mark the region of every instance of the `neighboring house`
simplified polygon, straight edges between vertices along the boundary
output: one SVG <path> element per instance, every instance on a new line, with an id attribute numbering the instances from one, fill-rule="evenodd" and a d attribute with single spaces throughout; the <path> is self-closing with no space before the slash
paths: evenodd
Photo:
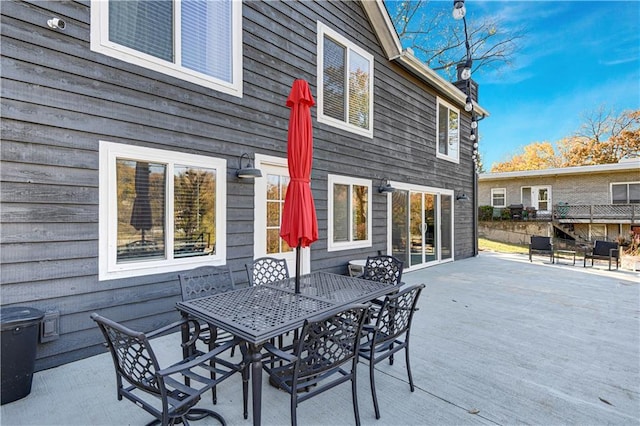
<path id="1" fill-rule="evenodd" d="M 613 164 L 524 171 L 480 174 L 479 179 L 479 189 L 478 200 L 480 206 L 492 206 L 496 210 L 519 204 L 536 210 L 536 220 L 551 220 L 560 235 L 584 242 L 600 239 L 614 240 L 620 235 L 627 237 L 632 228 L 640 227 L 640 158 L 622 160 L 618 163 Z"/>
<path id="2" fill-rule="evenodd" d="M 410 270 L 475 255 L 475 202 L 455 201 L 459 193 L 473 194 L 475 176 L 470 135 L 471 115 L 464 110 L 465 94 L 402 49 L 382 1 L 285 1 L 214 2 L 212 11 L 202 2 L 92 1 L 2 2 L 2 210 L 2 271 L 0 293 L 2 305 L 25 305 L 60 314 L 49 341 L 38 345 L 36 369 L 43 369 L 102 352 L 102 338 L 89 316 L 94 310 L 138 329 L 151 329 L 177 319 L 176 302 L 181 297 L 177 273 L 205 264 L 231 266 L 237 285 L 247 285 L 244 265 L 265 254 L 293 260 L 293 252 L 279 237 L 280 214 L 288 179 L 286 147 L 289 110 L 285 104 L 294 79 L 307 79 L 318 103 L 312 110 L 314 141 L 312 182 L 321 238 L 303 253 L 303 269 L 346 273 L 348 261 L 383 252 L 399 256 Z M 260 169 L 263 176 L 254 180 L 236 177 L 237 169 L 250 165 Z M 387 181 L 396 189 L 391 195 L 378 191 Z M 488 114 L 477 104 L 476 113 Z"/>

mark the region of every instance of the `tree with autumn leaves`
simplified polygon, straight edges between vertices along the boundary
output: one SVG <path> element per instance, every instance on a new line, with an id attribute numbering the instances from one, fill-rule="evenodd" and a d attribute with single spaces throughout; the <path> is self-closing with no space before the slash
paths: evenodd
<path id="1" fill-rule="evenodd" d="M 640 110 L 626 111 L 618 115 L 602 107 L 584 116 L 584 123 L 576 133 L 553 144 L 549 142 L 534 142 L 523 147 L 522 152 L 514 155 L 507 161 L 493 164 L 490 172 L 502 172 L 531 170 L 616 163 L 624 157 L 640 157 Z"/>

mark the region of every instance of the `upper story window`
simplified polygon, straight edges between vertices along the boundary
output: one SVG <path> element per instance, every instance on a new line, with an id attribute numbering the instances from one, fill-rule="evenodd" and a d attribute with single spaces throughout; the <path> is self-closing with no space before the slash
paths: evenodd
<path id="1" fill-rule="evenodd" d="M 236 96 L 242 96 L 242 2 L 230 0 L 155 0 L 92 0 L 91 11 L 91 50 L 128 62 Z"/>
<path id="2" fill-rule="evenodd" d="M 458 163 L 459 161 L 459 146 L 460 142 L 459 119 L 459 110 L 441 99 L 437 99 L 437 122 L 436 153 L 437 157 Z"/>
<path id="3" fill-rule="evenodd" d="M 493 207 L 506 207 L 506 189 L 504 188 L 492 188 L 491 191 L 491 202 Z"/>
<path id="4" fill-rule="evenodd" d="M 640 182 L 630 182 L 628 183 L 615 183 L 611 184 L 611 194 L 612 204 L 640 204 Z"/>
<path id="5" fill-rule="evenodd" d="M 328 221 L 329 225 L 328 234 L 328 251 L 367 247 L 372 245 L 371 234 L 372 230 L 371 217 L 372 209 L 370 199 L 372 188 L 370 180 L 334 175 L 328 175 Z"/>
<path id="6" fill-rule="evenodd" d="M 318 87 L 317 91 L 318 103 L 318 121 L 324 123 L 366 136 L 373 137 L 373 73 L 374 61 L 373 56 L 323 24 L 318 21 L 317 28 L 318 57 L 317 62 Z"/>
<path id="7" fill-rule="evenodd" d="M 225 216 L 226 194 L 226 160 L 100 141 L 100 162 L 99 273 L 100 279 L 110 279 L 182 270 L 204 264 L 224 264 L 226 257 L 226 225 Z"/>

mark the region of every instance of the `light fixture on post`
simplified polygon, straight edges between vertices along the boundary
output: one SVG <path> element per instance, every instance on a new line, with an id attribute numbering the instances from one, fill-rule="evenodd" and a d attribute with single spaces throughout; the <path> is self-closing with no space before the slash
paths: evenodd
<path id="1" fill-rule="evenodd" d="M 456 196 L 456 200 L 459 201 L 468 201 L 469 199 L 467 195 L 463 192 L 461 192 Z"/>
<path id="2" fill-rule="evenodd" d="M 383 178 L 382 180 L 381 178 L 380 184 L 378 188 L 378 192 L 382 194 L 391 193 L 395 192 L 395 188 L 392 187 L 387 178 Z"/>
<path id="3" fill-rule="evenodd" d="M 258 178 L 263 176 L 260 170 L 254 167 L 251 160 L 252 160 L 248 153 L 244 153 L 240 156 L 239 163 L 239 167 L 236 172 L 236 177 L 244 179 L 253 179 Z M 246 166 L 243 167 L 243 158 L 247 158 Z"/>
<path id="4" fill-rule="evenodd" d="M 464 0 L 455 0 L 453 1 L 454 7 L 452 13 L 453 17 L 455 20 L 459 20 L 464 18 L 466 13 L 466 9 L 464 5 Z"/>

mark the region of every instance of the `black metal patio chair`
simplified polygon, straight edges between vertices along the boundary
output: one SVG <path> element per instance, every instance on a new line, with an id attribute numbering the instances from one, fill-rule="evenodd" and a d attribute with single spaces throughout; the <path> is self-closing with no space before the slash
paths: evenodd
<path id="1" fill-rule="evenodd" d="M 357 386 L 356 379 L 359 341 L 361 336 L 363 321 L 369 305 L 358 304 L 350 306 L 338 313 L 313 318 L 305 321 L 300 337 L 295 343 L 293 352 L 285 352 L 270 343 L 265 344 L 264 348 L 269 352 L 264 357 L 273 359 L 271 363 L 264 363 L 263 368 L 269 374 L 271 383 L 290 394 L 291 398 L 291 424 L 297 426 L 297 405 L 344 382 L 351 381 L 352 387 L 352 399 L 356 425 L 360 425 L 357 397 Z M 275 359 L 286 361 L 284 365 L 273 367 Z"/>
<path id="2" fill-rule="evenodd" d="M 181 293 L 183 302 L 197 298 L 208 296 L 235 289 L 233 274 L 228 266 L 201 266 L 178 275 L 181 286 Z M 220 345 L 234 340 L 234 336 L 227 332 L 220 330 L 215 326 L 211 324 L 200 324 L 200 331 L 198 339 L 207 345 L 209 351 Z M 217 404 L 217 392 L 214 386 L 212 393 L 213 403 Z M 235 346 L 231 346 L 231 356 L 235 355 Z M 211 371 L 212 379 L 215 379 L 215 369 Z M 245 419 L 248 415 L 248 411 L 245 410 Z M 211 365 L 215 367 L 215 363 Z"/>
<path id="3" fill-rule="evenodd" d="M 94 313 L 90 316 L 98 325 L 103 334 L 113 359 L 116 375 L 118 401 L 124 397 L 142 408 L 157 419 L 148 424 L 172 425 L 178 422 L 188 425 L 190 420 L 200 420 L 211 416 L 224 425 L 225 421 L 223 417 L 214 411 L 195 407 L 202 395 L 237 372 L 241 372 L 244 378 L 248 371 L 244 363 L 235 364 L 221 360 L 216 361 L 216 378 L 212 379 L 210 374 L 213 368 L 210 362 L 239 342 L 235 340 L 224 343 L 207 353 L 195 351 L 190 356 L 175 364 L 161 368 L 149 340 L 153 337 L 182 326 L 189 321 L 196 331 L 189 342 L 182 343 L 184 347 L 194 344 L 200 326 L 196 321 L 184 319 L 149 333 L 144 333 L 130 329 L 116 322 Z M 246 395 L 243 403 L 247 405 Z M 189 385 L 185 384 L 188 377 Z"/>
<path id="4" fill-rule="evenodd" d="M 393 357 L 396 352 L 404 349 L 409 385 L 412 393 L 415 389 L 410 367 L 409 350 L 410 329 L 419 296 L 425 285 L 421 284 L 408 287 L 397 293 L 386 296 L 374 324 L 365 324 L 363 328 L 363 340 L 359 349 L 359 356 L 367 360 L 369 365 L 369 372 L 371 389 L 376 418 L 381 418 L 377 399 L 374 375 L 375 365 L 388 357 L 390 364 L 393 364 Z"/>
<path id="5" fill-rule="evenodd" d="M 287 260 L 270 257 L 261 257 L 253 261 L 251 265 L 247 264 L 245 265 L 250 285 L 259 285 L 266 284 L 285 279 L 290 277 L 286 261 Z"/>
<path id="6" fill-rule="evenodd" d="M 374 281 L 389 284 L 396 288 L 392 291 L 397 291 L 403 283 L 401 281 L 403 269 L 403 261 L 393 256 L 380 254 L 376 256 L 368 256 L 362 274 L 357 277 L 360 278 Z M 383 299 L 375 299 L 370 302 L 375 306 L 372 306 L 368 313 L 367 323 L 373 321 L 377 315 L 379 308 L 383 303 Z"/>
<path id="7" fill-rule="evenodd" d="M 290 278 L 287 263 L 285 259 L 280 259 L 272 257 L 262 257 L 254 260 L 251 265 L 245 264 L 248 278 L 250 285 L 263 285 Z M 284 336 L 278 336 L 278 346 L 283 349 L 284 345 Z"/>
<path id="8" fill-rule="evenodd" d="M 366 261 L 363 271 L 359 278 L 385 283 L 391 284 L 395 286 L 399 286 L 403 283 L 401 281 L 403 269 L 403 261 L 393 256 L 387 255 L 378 255 L 376 256 L 369 256 Z"/>

